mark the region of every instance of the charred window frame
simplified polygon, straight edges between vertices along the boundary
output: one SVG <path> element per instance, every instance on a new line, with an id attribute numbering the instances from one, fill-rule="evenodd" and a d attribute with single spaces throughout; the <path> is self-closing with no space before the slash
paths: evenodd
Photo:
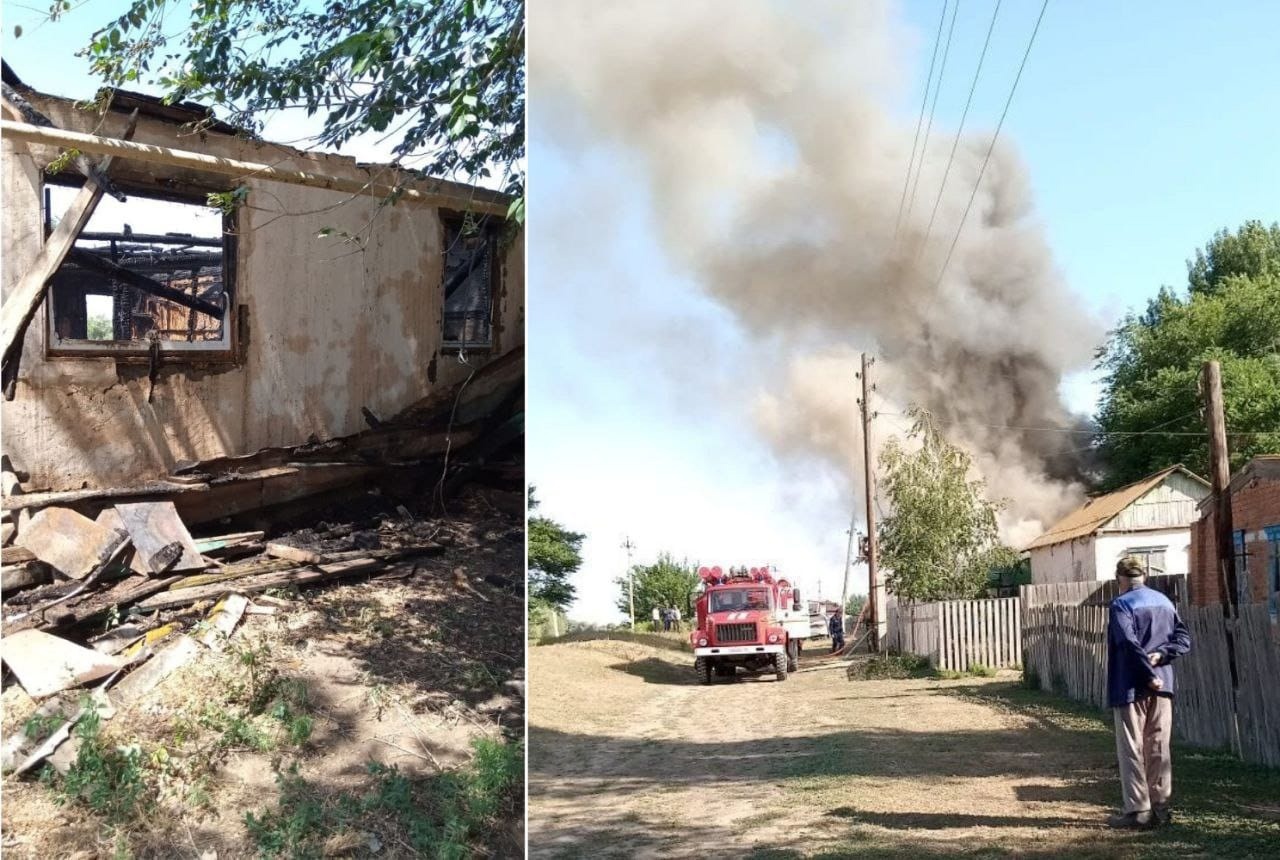
<path id="1" fill-rule="evenodd" d="M 440 215 L 443 235 L 442 318 L 442 347 L 446 349 L 471 350 L 490 350 L 494 345 L 494 306 L 500 283 L 500 222 L 491 216 L 442 211 Z"/>
<path id="2" fill-rule="evenodd" d="M 153 351 L 164 355 L 166 361 L 234 361 L 237 340 L 236 297 L 238 212 L 218 215 L 219 235 L 95 230 L 94 217 L 77 238 L 65 262 L 49 281 L 45 332 L 47 357 L 106 358 L 129 362 L 152 362 Z M 145 200 L 191 207 L 193 212 L 209 212 L 208 193 L 228 189 L 171 182 L 145 187 L 117 179 L 116 186 L 131 200 Z M 45 239 L 52 231 L 52 217 L 62 214 L 51 203 L 51 187 L 76 189 L 84 183 L 79 177 L 46 176 L 41 198 Z M 88 302 L 91 296 L 110 301 L 110 337 L 90 337 Z"/>

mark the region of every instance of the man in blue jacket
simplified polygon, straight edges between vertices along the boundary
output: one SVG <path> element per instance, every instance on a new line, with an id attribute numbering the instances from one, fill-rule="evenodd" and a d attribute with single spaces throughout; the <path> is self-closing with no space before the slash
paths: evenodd
<path id="1" fill-rule="evenodd" d="M 1108 637 L 1108 705 L 1113 709 L 1117 751 L 1124 804 L 1123 811 L 1107 821 L 1113 827 L 1141 828 L 1170 822 L 1169 805 L 1172 787 L 1170 740 L 1174 686 L 1173 660 L 1190 652 L 1190 636 L 1171 601 L 1161 593 L 1145 586 L 1145 571 L 1139 560 L 1126 557 L 1117 564 L 1116 575 L 1121 593 L 1111 602 Z"/>

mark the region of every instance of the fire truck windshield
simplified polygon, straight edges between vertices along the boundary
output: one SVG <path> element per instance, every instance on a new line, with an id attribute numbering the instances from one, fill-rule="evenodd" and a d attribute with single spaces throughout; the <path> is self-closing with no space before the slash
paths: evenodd
<path id="1" fill-rule="evenodd" d="M 713 591 L 710 595 L 709 604 L 709 611 L 713 613 L 752 610 L 763 610 L 771 608 L 771 603 L 769 590 L 764 588 L 737 588 Z"/>

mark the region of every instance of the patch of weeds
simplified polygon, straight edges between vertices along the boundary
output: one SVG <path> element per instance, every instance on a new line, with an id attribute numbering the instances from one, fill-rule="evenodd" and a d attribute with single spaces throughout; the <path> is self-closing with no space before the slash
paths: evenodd
<path id="1" fill-rule="evenodd" d="M 206 705 L 198 720 L 199 724 L 219 735 L 215 745 L 221 749 L 246 748 L 264 752 L 275 748 L 274 740 L 259 728 L 249 715 L 231 712 L 219 705 Z"/>
<path id="2" fill-rule="evenodd" d="M 494 831 L 498 819 L 515 808 L 523 762 L 522 744 L 481 738 L 473 743 L 474 757 L 470 764 L 460 770 L 425 779 L 413 780 L 398 770 L 372 761 L 367 767 L 374 784 L 362 794 L 342 793 L 325 798 L 294 771 L 277 776 L 281 795 L 274 809 L 247 813 L 243 820 L 261 856 L 299 858 L 319 856 L 328 842 L 350 834 L 362 820 L 386 823 L 388 818 L 399 825 L 415 855 L 446 860 L 459 860 L 477 855 L 478 843 Z"/>
<path id="3" fill-rule="evenodd" d="M 930 677 L 933 673 L 927 658 L 912 654 L 877 655 L 863 662 L 851 664 L 848 673 L 850 680 L 872 680 L 918 678 Z"/>
<path id="4" fill-rule="evenodd" d="M 396 632 L 396 627 L 392 620 L 383 616 L 377 608 L 366 605 L 360 609 L 356 619 L 357 625 L 367 634 L 381 638 L 388 638 Z"/>
<path id="5" fill-rule="evenodd" d="M 968 671 L 968 674 L 979 677 L 995 677 L 997 673 L 997 669 L 981 663 L 972 663 Z"/>
<path id="6" fill-rule="evenodd" d="M 294 858 L 318 856 L 318 843 L 325 831 L 325 810 L 315 792 L 295 771 L 288 774 L 279 774 L 277 778 L 280 794 L 276 812 L 266 812 L 259 816 L 251 812 L 246 813 L 244 821 L 250 835 L 262 856 L 271 857 L 284 856 Z"/>
<path id="7" fill-rule="evenodd" d="M 83 714 L 72 731 L 80 743 L 77 757 L 64 776 L 59 776 L 52 766 L 45 766 L 41 776 L 42 782 L 53 791 L 59 803 L 74 801 L 80 803 L 112 824 L 122 824 L 137 818 L 151 806 L 154 793 L 145 780 L 145 758 L 139 745 L 112 747 L 101 739 L 101 719 L 94 704 L 87 702 Z"/>
<path id="8" fill-rule="evenodd" d="M 965 677 L 965 673 L 960 671 L 945 669 L 939 669 L 935 672 L 935 676 L 939 679 L 944 680 L 956 680 Z"/>
<path id="9" fill-rule="evenodd" d="M 43 741 L 53 734 L 66 720 L 65 716 L 61 714 L 55 714 L 41 715 L 37 713 L 28 718 L 23 727 L 23 733 L 29 740 L 38 741 Z"/>

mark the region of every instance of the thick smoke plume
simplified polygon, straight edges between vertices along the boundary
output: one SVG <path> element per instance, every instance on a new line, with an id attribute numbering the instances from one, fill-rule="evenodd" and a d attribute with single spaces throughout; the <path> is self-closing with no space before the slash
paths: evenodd
<path id="1" fill-rule="evenodd" d="M 860 469 L 859 443 L 851 418 L 857 351 L 868 348 L 880 356 L 878 410 L 901 413 L 912 402 L 929 409 L 951 439 L 970 449 L 993 494 L 1011 500 L 1006 537 L 1020 543 L 1078 498 L 1087 436 L 1002 428 L 1073 427 L 1057 391 L 1064 374 L 1087 365 L 1100 332 L 1064 288 L 1034 214 L 1025 175 L 1009 148 L 997 146 L 944 276 L 938 278 L 990 143 L 989 132 L 961 140 L 931 230 L 929 222 L 953 140 L 951 131 L 932 135 L 913 207 L 897 222 L 914 127 L 890 116 L 885 106 L 906 76 L 896 48 L 905 41 L 890 4 L 873 2 L 788 4 L 767 2 L 583 2 L 541 0 L 533 19 L 531 81 L 533 111 L 549 110 L 567 139 L 616 146 L 639 163 L 667 251 L 788 366 L 783 383 L 760 395 L 755 411 L 761 427 L 777 450 L 791 456 L 823 458 L 847 470 L 853 483 Z"/>

